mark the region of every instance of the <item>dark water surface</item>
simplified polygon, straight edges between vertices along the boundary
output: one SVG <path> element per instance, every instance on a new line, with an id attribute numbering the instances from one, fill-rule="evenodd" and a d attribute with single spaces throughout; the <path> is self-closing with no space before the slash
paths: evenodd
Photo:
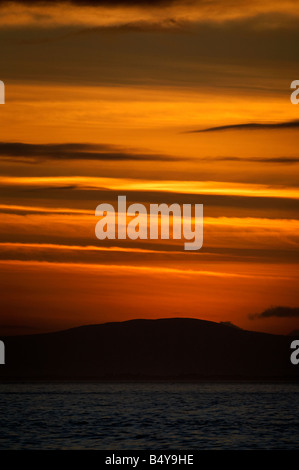
<path id="1" fill-rule="evenodd" d="M 0 449 L 79 449 L 134 450 L 192 449 L 196 450 L 217 449 L 299 449 L 299 384 L 269 383 L 73 383 L 32 383 L 28 384 L 0 384 Z"/>

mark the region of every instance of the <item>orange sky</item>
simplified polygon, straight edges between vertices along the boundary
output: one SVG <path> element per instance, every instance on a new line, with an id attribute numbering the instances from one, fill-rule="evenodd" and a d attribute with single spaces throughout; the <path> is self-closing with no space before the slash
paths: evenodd
<path id="1" fill-rule="evenodd" d="M 290 103 L 290 83 L 298 78 L 298 2 L 249 2 L 225 2 L 218 0 L 211 7 L 207 3 L 157 2 L 154 8 L 140 2 L 138 9 L 129 2 L 100 2 L 97 8 L 75 1 L 54 6 L 1 2 L 0 8 L 3 20 L 0 32 L 1 79 L 6 84 L 6 104 L 0 106 L 1 133 L 0 146 L 0 281 L 2 286 L 0 334 L 14 334 L 55 330 L 72 326 L 133 318 L 192 317 L 215 321 L 230 321 L 240 327 L 252 330 L 286 334 L 298 328 L 298 213 L 299 201 L 298 178 L 298 131 L 299 107 Z M 183 242 L 171 240 L 130 240 L 100 241 L 95 236 L 95 209 L 102 201 L 117 205 L 117 196 L 125 194 L 129 203 L 202 203 L 204 207 L 204 244 L 199 252 L 183 252 Z M 261 314 L 272 306 L 290 307 L 284 316 Z"/>

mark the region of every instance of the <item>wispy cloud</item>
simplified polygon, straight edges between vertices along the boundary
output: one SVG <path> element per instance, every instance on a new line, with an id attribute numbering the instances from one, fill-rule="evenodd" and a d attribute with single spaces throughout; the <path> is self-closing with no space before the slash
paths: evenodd
<path id="1" fill-rule="evenodd" d="M 267 158 L 259 157 L 249 157 L 251 158 L 245 157 L 223 156 L 215 157 L 211 156 L 213 157 L 207 157 L 201 158 L 198 160 L 203 161 L 211 162 L 218 161 L 229 162 L 229 161 L 233 162 L 237 162 L 268 163 L 273 164 L 271 163 L 278 164 L 295 164 L 299 163 L 299 157 L 265 157 Z"/>
<path id="2" fill-rule="evenodd" d="M 215 132 L 231 130 L 267 130 L 290 129 L 299 129 L 299 120 L 293 120 L 291 121 L 271 123 L 245 123 L 226 125 L 218 126 L 207 128 L 196 130 L 192 130 L 184 133 L 194 133 Z"/>
<path id="3" fill-rule="evenodd" d="M 71 185 L 82 190 L 99 189 L 122 191 L 157 192 L 182 194 L 232 196 L 256 197 L 260 198 L 267 197 L 293 199 L 299 199 L 299 192 L 297 187 L 273 186 L 264 184 L 248 183 L 242 183 L 215 181 L 170 180 L 157 180 L 138 178 L 118 178 L 91 176 L 45 176 L 41 177 L 33 176 L 20 177 L 8 176 L 1 176 L 0 183 L 3 187 L 7 186 L 24 187 L 30 188 L 55 187 L 59 188 Z"/>
<path id="4" fill-rule="evenodd" d="M 165 20 L 159 21 L 153 19 L 152 21 L 140 20 L 131 21 L 125 22 L 121 24 L 114 24 L 98 26 L 91 28 L 89 28 L 71 33 L 77 35 L 94 33 L 108 31 L 134 32 L 132 31 L 141 32 L 147 32 L 175 30 L 178 31 L 182 30 L 188 24 L 181 19 L 170 18 L 166 18 Z"/>
<path id="5" fill-rule="evenodd" d="M 43 25 L 51 26 L 60 25 L 93 25 L 126 24 L 132 21 L 163 22 L 168 19 L 181 20 L 191 23 L 199 22 L 204 23 L 209 22 L 218 23 L 239 19 L 267 15 L 263 22 L 264 27 L 277 27 L 286 16 L 291 19 L 299 16 L 298 0 L 289 0 L 285 2 L 274 0 L 253 0 L 249 2 L 245 0 L 217 0 L 213 1 L 193 0 L 148 0 L 67 0 L 63 1 L 37 0 L 0 0 L 1 14 L 1 24 L 6 25 L 35 25 L 39 27 Z M 274 14 L 275 18 L 269 18 Z"/>
<path id="6" fill-rule="evenodd" d="M 157 155 L 142 153 L 134 153 L 134 151 L 128 151 L 117 146 L 106 144 L 84 144 L 78 143 L 46 144 L 37 144 L 6 142 L 0 142 L 0 159 L 20 161 L 27 163 L 39 163 L 46 160 L 75 160 L 114 161 L 127 161 L 131 160 L 138 161 L 171 161 L 178 159 L 164 155 Z"/>
<path id="7" fill-rule="evenodd" d="M 68 2 L 64 2 L 59 0 L 14 0 L 14 3 L 20 3 L 30 5 L 34 5 L 39 4 L 44 5 L 64 3 L 68 3 L 75 6 L 94 6 L 92 7 L 101 6 L 108 6 L 112 7 L 119 6 L 133 6 L 140 5 L 146 7 L 153 5 L 154 6 L 162 6 L 181 3 L 179 0 L 68 0 Z M 0 4 L 7 4 L 12 3 L 11 0 L 0 0 Z"/>
<path id="8" fill-rule="evenodd" d="M 274 317 L 281 318 L 299 318 L 299 307 L 298 307 L 297 307 L 275 306 L 277 307 L 271 307 L 267 309 L 260 313 L 252 314 L 248 316 L 251 320 L 255 319 L 270 318 Z"/>

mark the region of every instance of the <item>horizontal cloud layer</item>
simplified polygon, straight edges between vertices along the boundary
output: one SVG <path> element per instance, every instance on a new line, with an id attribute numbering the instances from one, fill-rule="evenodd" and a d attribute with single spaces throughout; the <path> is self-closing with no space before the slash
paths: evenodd
<path id="1" fill-rule="evenodd" d="M 220 162 L 242 162 L 259 163 L 290 164 L 294 164 L 299 163 L 299 157 L 265 157 L 267 158 L 259 157 L 253 157 L 251 158 L 245 157 L 223 156 L 218 156 L 220 157 L 207 157 L 199 159 L 202 161 L 213 162 L 215 161 Z"/>
<path id="2" fill-rule="evenodd" d="M 218 23 L 243 18 L 250 18 L 260 15 L 276 15 L 275 19 L 268 18 L 263 21 L 264 26 L 268 27 L 270 23 L 275 27 L 282 22 L 284 17 L 293 18 L 299 16 L 298 2 L 294 0 L 283 2 L 263 0 L 252 0 L 249 4 L 247 0 L 234 1 L 236 0 L 217 0 L 213 1 L 193 0 L 186 1 L 182 0 L 70 0 L 66 1 L 28 0 L 17 0 L 13 1 L 7 0 L 0 0 L 0 4 L 3 8 L 3 14 L 1 18 L 3 25 L 29 25 L 34 24 L 39 27 L 43 24 L 54 26 L 58 24 L 85 24 L 98 25 L 125 24 L 129 21 L 164 21 L 168 19 L 181 20 L 191 23 L 200 22 L 204 23 L 209 22 Z"/>
<path id="3" fill-rule="evenodd" d="M 31 5 L 40 4 L 46 6 L 50 4 L 66 4 L 78 6 L 108 6 L 112 7 L 117 6 L 143 6 L 147 7 L 152 5 L 156 6 L 157 5 L 170 5 L 172 4 L 183 3 L 178 0 L 70 0 L 66 1 L 56 0 L 15 0 L 12 3 L 11 0 L 0 0 L 0 4 L 18 3 Z"/>
<path id="4" fill-rule="evenodd" d="M 196 133 L 211 132 L 231 130 L 267 130 L 290 129 L 299 129 L 299 120 L 294 120 L 292 121 L 283 122 L 269 123 L 242 123 L 238 124 L 226 125 L 219 126 L 196 130 L 188 131 L 188 133 Z"/>
<path id="5" fill-rule="evenodd" d="M 37 163 L 48 159 L 55 160 L 96 160 L 100 161 L 104 160 L 113 161 L 139 160 L 154 161 L 165 161 L 174 160 L 174 158 L 163 155 L 158 155 L 144 154 L 129 152 L 117 146 L 106 144 L 84 144 L 72 143 L 50 144 L 32 144 L 26 143 L 0 142 L 0 158 L 21 160 L 25 162 Z"/>

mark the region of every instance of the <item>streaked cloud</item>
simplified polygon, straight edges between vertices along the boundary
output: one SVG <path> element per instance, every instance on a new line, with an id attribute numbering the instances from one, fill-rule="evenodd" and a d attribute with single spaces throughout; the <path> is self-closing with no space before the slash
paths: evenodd
<path id="1" fill-rule="evenodd" d="M 132 161 L 136 160 L 155 161 L 170 161 L 175 159 L 164 155 L 144 154 L 129 152 L 124 149 L 117 146 L 105 144 L 62 143 L 56 144 L 40 144 L 5 142 L 0 142 L 0 158 L 3 159 L 15 160 L 19 162 L 32 163 L 39 163 L 48 160 L 70 160 L 121 161 Z"/>
<path id="2" fill-rule="evenodd" d="M 108 271 L 116 271 L 119 273 L 122 271 L 144 272 L 144 273 L 164 275 L 165 274 L 176 274 L 184 276 L 206 276 L 230 278 L 250 278 L 255 279 L 258 277 L 265 279 L 266 278 L 274 278 L 272 276 L 249 274 L 220 271 L 208 271 L 199 269 L 197 270 L 187 268 L 183 269 L 174 267 L 156 266 L 125 265 L 113 264 L 94 264 L 94 265 L 83 263 L 67 263 L 63 262 L 51 263 L 47 261 L 36 261 L 30 260 L 26 261 L 16 260 L 0 260 L 0 265 L 6 265 L 4 264 L 12 265 L 25 264 L 27 263 L 34 266 L 57 264 L 58 265 L 64 265 L 68 267 L 73 264 L 84 269 L 104 269 Z M 282 276 L 277 276 L 281 279 L 289 279 Z"/>
<path id="3" fill-rule="evenodd" d="M 131 21 L 140 21 L 149 22 L 158 21 L 163 22 L 170 19 L 174 21 L 183 20 L 190 23 L 201 22 L 211 22 L 218 23 L 243 18 L 249 18 L 262 14 L 277 15 L 275 21 L 270 21 L 270 26 L 281 24 L 282 17 L 286 15 L 294 17 L 299 16 L 298 1 L 292 0 L 285 2 L 262 0 L 253 0 L 249 3 L 245 0 L 219 0 L 213 1 L 191 0 L 187 2 L 183 0 L 122 0 L 92 0 L 48 1 L 16 0 L 12 2 L 8 0 L 0 0 L 1 5 L 2 25 L 43 25 L 54 26 L 58 24 L 63 25 L 99 25 L 126 24 Z M 269 20 L 265 19 L 264 26 L 269 27 Z"/>
<path id="4" fill-rule="evenodd" d="M 231 130 L 241 130 L 239 131 L 248 130 L 268 130 L 291 129 L 299 129 L 299 120 L 292 120 L 294 121 L 267 123 L 246 123 L 234 124 L 218 126 L 191 131 L 187 131 L 187 133 L 194 133 L 215 132 Z"/>
<path id="5" fill-rule="evenodd" d="M 299 157 L 269 157 L 265 158 L 261 157 L 254 157 L 250 158 L 246 157 L 222 156 L 216 157 L 212 156 L 213 157 L 208 157 L 200 158 L 199 161 L 212 162 L 216 161 L 221 162 L 243 162 L 258 163 L 281 164 L 295 164 L 299 163 Z"/>
<path id="6" fill-rule="evenodd" d="M 270 197 L 299 199 L 299 190 L 295 187 L 288 188 L 284 186 L 278 186 L 274 187 L 266 184 L 241 183 L 214 181 L 195 181 L 173 180 L 148 180 L 140 178 L 120 178 L 68 176 L 34 177 L 18 177 L 2 176 L 0 179 L 0 185 L 6 186 L 29 187 L 75 187 L 82 190 L 89 189 L 104 189 L 122 191 L 149 191 L 170 192 L 180 194 L 190 194 L 205 195 L 203 194 L 254 197 Z"/>
<path id="7" fill-rule="evenodd" d="M 182 240 L 149 240 L 106 240 L 100 243 L 95 237 L 94 228 L 97 220 L 92 210 L 80 210 L 47 207 L 43 208 L 26 206 L 15 206 L 10 208 L 6 205 L 0 205 L 1 216 L 0 237 L 0 258 L 5 259 L 31 259 L 42 260 L 92 263 L 105 262 L 145 263 L 162 261 L 168 263 L 175 260 L 190 264 L 208 262 L 212 263 L 233 261 L 238 263 L 245 261 L 249 264 L 255 264 L 261 261 L 267 261 L 271 262 L 275 257 L 276 263 L 295 263 L 298 259 L 298 237 L 299 221 L 290 219 L 247 218 L 243 217 L 214 217 L 204 216 L 204 246 L 200 251 L 192 253 L 185 253 L 183 249 Z"/>

